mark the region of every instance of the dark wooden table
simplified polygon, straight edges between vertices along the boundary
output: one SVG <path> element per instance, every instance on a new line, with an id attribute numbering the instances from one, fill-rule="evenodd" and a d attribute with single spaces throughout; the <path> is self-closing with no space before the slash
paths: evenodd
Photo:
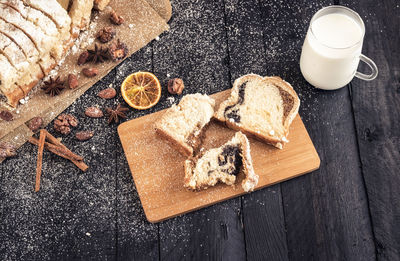
<path id="1" fill-rule="evenodd" d="M 1 179 L 0 194 L 0 260 L 245 260 L 400 260 L 400 37 L 400 2 L 396 0 L 333 1 L 329 0 L 310 1 L 252 0 L 214 0 L 202 1 L 174 0 L 170 31 L 164 34 L 124 62 L 79 99 L 66 111 L 78 117 L 80 122 L 78 130 L 91 129 L 96 131 L 95 137 L 85 142 L 77 142 L 72 135 L 64 137 L 64 142 L 74 151 L 86 157 L 91 169 L 86 173 L 81 173 L 75 166 L 63 159 L 45 152 L 41 191 L 33 193 L 36 160 L 36 148 L 28 143 L 19 150 L 19 156 L 8 160 L 0 166 Z M 300 113 L 321 158 L 320 169 L 304 176 L 173 219 L 157 224 L 147 223 L 120 144 L 115 125 L 108 126 L 105 119 L 88 119 L 82 113 L 90 105 L 112 106 L 122 99 L 107 101 L 97 98 L 95 94 L 110 85 L 118 87 L 127 75 L 138 70 L 155 72 L 165 87 L 168 77 L 182 77 L 186 84 L 184 94 L 198 92 L 210 94 L 230 88 L 235 78 L 250 72 L 266 75 L 279 75 L 293 84 L 301 99 Z M 377 63 L 381 73 L 372 83 L 355 80 L 346 87 L 336 91 L 319 91 L 309 85 L 302 77 L 298 63 L 302 44 L 310 18 L 320 8 L 332 4 L 341 4 L 353 8 L 363 17 L 366 27 L 363 52 Z M 171 106 L 170 96 L 164 87 L 161 102 L 148 111 L 129 111 L 129 120 Z M 48 130 L 54 134 L 53 127 L 49 125 Z"/>

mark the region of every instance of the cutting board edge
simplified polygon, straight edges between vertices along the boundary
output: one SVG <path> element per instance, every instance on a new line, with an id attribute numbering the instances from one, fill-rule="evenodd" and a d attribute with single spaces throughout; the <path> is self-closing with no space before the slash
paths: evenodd
<path id="1" fill-rule="evenodd" d="M 179 213 L 172 214 L 161 218 L 152 217 L 152 213 L 153 209 L 149 209 L 142 204 L 142 207 L 144 211 L 146 218 L 149 222 L 154 224 L 157 223 L 179 216 L 195 211 L 201 209 L 217 204 L 227 200 L 252 193 L 252 192 L 248 193 L 247 193 L 243 191 L 238 194 L 237 194 L 230 196 L 211 202 L 204 205 L 198 206 L 188 210 L 183 211 Z M 253 192 L 260 190 L 270 186 L 278 184 L 304 175 L 319 169 L 320 165 L 320 159 L 318 155 L 317 156 L 316 160 L 318 159 L 317 163 L 313 168 L 290 177 L 286 179 L 284 179 L 268 184 L 261 186 L 256 188 Z M 141 198 L 139 197 L 139 198 L 141 202 Z"/>

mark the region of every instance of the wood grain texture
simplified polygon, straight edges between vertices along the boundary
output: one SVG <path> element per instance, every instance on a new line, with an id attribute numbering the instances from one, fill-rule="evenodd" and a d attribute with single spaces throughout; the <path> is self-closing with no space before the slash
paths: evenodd
<path id="1" fill-rule="evenodd" d="M 1 256 L 1 260 L 69 260 L 73 259 L 88 260 L 94 257 L 105 260 L 114 260 L 116 251 L 115 208 L 116 189 L 115 185 L 116 173 L 116 152 L 114 148 L 118 142 L 115 126 L 108 126 L 106 118 L 98 119 L 87 118 L 83 113 L 86 107 L 90 105 L 109 106 L 116 101 L 105 101 L 97 97 L 96 93 L 115 77 L 115 72 L 112 72 L 81 97 L 65 112 L 73 114 L 79 121 L 78 127 L 74 129 L 71 135 L 65 136 L 57 134 L 51 125 L 46 129 L 50 132 L 63 139 L 63 143 L 69 148 L 86 159 L 89 166 L 88 172 L 83 173 L 67 160 L 45 150 L 43 160 L 43 172 L 40 192 L 34 193 L 32 189 L 34 183 L 36 151 L 37 147 L 27 143 L 18 150 L 18 157 L 9 159 L 3 163 L 4 173 L 2 184 L 2 202 L 4 214 L 0 220 L 1 242 L 1 247 L 4 251 Z M 75 132 L 90 129 L 96 133 L 92 139 L 84 142 L 78 142 L 75 138 Z"/>
<path id="2" fill-rule="evenodd" d="M 374 257 L 374 250 L 365 193 L 359 168 L 355 133 L 351 115 L 351 107 L 347 91 L 329 92 L 317 91 L 305 82 L 300 72 L 298 64 L 302 45 L 309 21 L 314 13 L 322 7 L 331 4 L 331 1 L 320 1 L 316 2 L 300 1 L 295 3 L 278 1 L 261 1 L 263 33 L 267 56 L 266 65 L 269 75 L 279 74 L 286 80 L 291 82 L 301 98 L 300 114 L 321 157 L 321 169 L 312 174 L 280 184 L 282 191 L 289 256 L 290 260 L 336 260 L 340 259 L 353 260 L 368 260 Z"/>
<path id="3" fill-rule="evenodd" d="M 271 70 L 282 71 L 287 80 L 296 86 L 303 105 L 300 109 L 300 113 L 321 159 L 320 169 L 311 174 L 281 184 L 290 259 L 299 260 L 361 260 L 370 260 L 375 258 L 375 252 L 366 198 L 366 194 L 361 174 L 353 120 L 349 117 L 352 113 L 347 89 L 343 89 L 332 92 L 319 91 L 308 84 L 302 77 L 297 63 L 286 63 L 283 68 L 279 65 L 271 66 Z"/>
<path id="4" fill-rule="evenodd" d="M 160 41 L 154 42 L 153 63 L 155 73 L 165 87 L 168 78 L 181 77 L 185 83 L 183 94 L 200 92 L 209 94 L 230 88 L 228 57 L 224 19 L 224 6 L 222 0 L 214 1 L 185 1 L 172 1 L 173 15 L 169 23 L 171 30 L 160 37 Z M 243 260 L 246 256 L 243 229 L 240 225 L 240 199 L 232 199 L 227 202 L 209 207 L 199 212 L 179 217 L 160 223 L 160 258 L 169 260 L 194 259 L 215 259 L 230 258 L 234 260 L 239 259 Z M 181 96 L 170 95 L 164 87 L 162 94 L 166 99 L 159 102 L 165 108 L 178 101 Z"/>
<path id="5" fill-rule="evenodd" d="M 245 234 L 246 244 L 246 256 L 248 260 L 257 260 L 261 259 L 268 260 L 287 260 L 288 254 L 283 209 L 281 197 L 280 185 L 274 185 L 268 188 L 260 190 L 249 195 L 242 196 L 242 207 L 241 212 Z M 254 1 L 225 0 L 225 19 L 229 56 L 229 63 L 231 83 L 237 78 L 248 73 L 254 73 L 265 76 L 267 73 L 268 68 L 265 63 L 267 60 L 267 54 L 263 38 L 263 26 L 261 18 L 262 15 L 259 3 L 254 4 Z M 258 224 L 256 227 L 252 224 Z"/>
<path id="6" fill-rule="evenodd" d="M 352 81 L 350 88 L 355 120 L 358 136 L 359 149 L 362 166 L 362 170 L 367 191 L 378 260 L 400 260 L 400 196 L 399 192 L 400 184 L 400 120 L 400 38 L 399 34 L 400 14 L 399 2 L 394 0 L 380 2 L 379 6 L 373 1 L 348 1 L 340 0 L 341 4 L 348 6 L 358 12 L 364 21 L 366 29 L 363 49 L 363 53 L 374 60 L 379 70 L 379 76 L 373 81 L 367 82 L 356 79 Z M 369 71 L 365 66 L 359 66 L 360 70 Z"/>
<path id="7" fill-rule="evenodd" d="M 156 113 L 123 123 L 118 127 L 118 131 L 124 151 L 130 167 L 146 216 L 150 222 L 157 222 L 186 213 L 241 195 L 246 194 L 240 186 L 243 174 L 239 176 L 235 186 L 226 186 L 221 184 L 204 190 L 195 192 L 187 190 L 183 185 L 184 170 L 183 163 L 186 158 L 173 148 L 168 145 L 162 138 L 157 135 L 154 129 L 154 123 L 162 116 L 165 111 L 160 111 Z M 291 125 L 288 139 L 292 141 L 285 145 L 284 149 L 280 150 L 261 142 L 250 139 L 251 152 L 255 172 L 259 175 L 259 181 L 255 190 L 290 179 L 317 169 L 320 163 L 319 158 L 304 126 L 298 115 Z M 207 149 L 221 146 L 233 136 L 235 132 L 215 122 L 211 122 L 207 128 L 202 146 Z M 216 102 L 216 107 L 230 95 L 230 89 L 222 92 L 212 95 Z"/>
<path id="8" fill-rule="evenodd" d="M 130 172 L 129 167 L 120 144 L 118 143 L 115 148 L 117 157 L 117 183 L 116 187 L 117 199 L 117 203 L 116 207 L 117 211 L 117 259 L 122 260 L 136 260 L 149 259 L 153 260 L 158 259 L 159 255 L 158 225 L 149 223 L 146 219 Z M 117 67 L 116 72 L 116 76 L 113 81 L 113 85 L 117 90 L 125 78 L 130 74 L 137 71 L 152 71 L 152 45 L 150 44 L 129 58 L 124 63 Z M 138 111 L 134 110 L 129 110 L 127 114 L 128 118 L 133 118 L 137 117 Z"/>

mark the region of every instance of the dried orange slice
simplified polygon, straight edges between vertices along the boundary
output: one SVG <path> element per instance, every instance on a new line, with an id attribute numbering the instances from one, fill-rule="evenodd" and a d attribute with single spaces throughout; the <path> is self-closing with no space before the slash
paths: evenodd
<path id="1" fill-rule="evenodd" d="M 161 96 L 161 86 L 159 81 L 155 75 L 149 72 L 137 72 L 128 76 L 124 81 L 121 86 L 121 92 L 124 99 L 130 106 L 136 109 L 142 110 L 150 108 L 156 104 L 157 104 Z"/>

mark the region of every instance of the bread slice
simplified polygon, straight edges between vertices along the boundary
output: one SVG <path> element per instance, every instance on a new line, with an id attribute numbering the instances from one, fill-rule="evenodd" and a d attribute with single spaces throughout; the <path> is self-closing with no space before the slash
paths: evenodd
<path id="1" fill-rule="evenodd" d="M 28 6 L 41 12 L 55 23 L 56 27 L 58 28 L 62 45 L 65 47 L 64 52 L 66 52 L 73 44 L 73 39 L 71 25 L 71 19 L 67 12 L 67 10 L 63 8 L 59 2 L 55 0 L 21 0 L 24 4 L 24 5 Z"/>
<path id="2" fill-rule="evenodd" d="M 8 59 L 4 55 L 0 54 L 0 94 L 4 95 L 7 99 L 7 103 L 14 107 L 17 105 L 19 100 L 24 94 L 20 88 L 14 83 L 16 82 L 18 77 L 18 73 L 16 69 L 9 63 Z"/>
<path id="3" fill-rule="evenodd" d="M 31 39 L 42 54 L 50 53 L 54 57 L 59 60 L 62 56 L 62 52 L 59 52 L 60 49 L 58 47 L 61 43 L 57 43 L 57 39 L 54 37 L 46 36 L 41 29 L 34 24 L 24 18 L 14 9 L 10 7 L 5 7 L 0 9 L 0 19 L 1 19 L 13 25 L 18 28 L 22 31 Z"/>
<path id="4" fill-rule="evenodd" d="M 214 99 L 213 99 L 208 96 L 197 93 L 184 96 L 178 105 L 174 105 L 165 112 L 162 116 L 155 124 L 155 128 L 157 133 L 164 138 L 169 141 L 171 145 L 179 151 L 182 155 L 191 156 L 200 144 L 202 130 L 209 122 L 213 115 L 215 103 Z"/>
<path id="5" fill-rule="evenodd" d="M 263 77 L 254 74 L 251 74 L 240 77 L 235 81 L 229 98 L 221 103 L 214 116 L 218 120 L 225 123 L 230 128 L 242 131 L 246 134 L 257 138 L 278 148 L 282 149 L 284 144 L 288 142 L 289 128 L 294 118 L 298 112 L 300 101 L 296 93 L 290 84 L 278 77 Z"/>
<path id="6" fill-rule="evenodd" d="M 14 83 L 18 85 L 21 89 L 24 95 L 25 96 L 30 90 L 31 85 L 33 81 L 38 81 L 39 77 L 43 76 L 41 69 L 37 63 L 31 65 L 27 60 L 23 52 L 14 42 L 4 35 L 0 33 L 0 54 L 3 54 L 8 60 L 8 61 L 16 70 L 17 77 Z"/>
<path id="7" fill-rule="evenodd" d="M 93 9 L 93 0 L 72 0 L 72 4 L 70 9 L 69 12 L 69 16 L 71 17 L 71 21 L 72 33 L 76 38 L 77 36 L 81 30 L 86 30 L 90 22 L 92 7 Z"/>
<path id="8" fill-rule="evenodd" d="M 69 31 L 70 31 L 71 27 L 71 19 L 68 14 L 66 10 L 55 0 L 22 0 L 24 3 L 26 5 L 41 11 L 42 12 L 47 16 L 54 21 L 58 28 L 64 32 Z"/>
<path id="9" fill-rule="evenodd" d="M 220 182 L 230 185 L 234 184 L 242 167 L 245 177 L 242 183 L 242 187 L 245 192 L 253 191 L 258 182 L 258 175 L 255 174 L 252 163 L 250 152 L 250 146 L 247 138 L 242 132 L 237 132 L 232 139 L 220 147 L 211 149 L 207 151 L 203 154 L 185 161 L 184 166 L 185 171 L 184 186 L 192 190 L 206 189 L 211 186 L 213 186 Z"/>
<path id="10" fill-rule="evenodd" d="M 39 52 L 30 38 L 22 31 L 16 27 L 0 19 L 0 33 L 8 37 L 9 38 L 20 47 L 29 62 L 30 61 L 35 62 L 39 60 Z"/>

